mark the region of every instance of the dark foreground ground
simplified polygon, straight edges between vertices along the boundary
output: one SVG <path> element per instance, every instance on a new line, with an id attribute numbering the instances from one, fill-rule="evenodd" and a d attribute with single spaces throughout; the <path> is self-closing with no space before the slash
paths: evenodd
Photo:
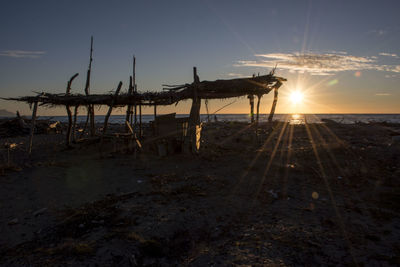
<path id="1" fill-rule="evenodd" d="M 333 123 L 300 125 L 278 123 L 273 126 L 261 125 L 258 131 L 244 123 L 213 123 L 204 126 L 201 154 L 194 156 L 177 154 L 162 158 L 151 152 L 142 152 L 136 160 L 133 155 L 122 152 L 113 153 L 99 148 L 98 144 L 80 145 L 68 150 L 64 150 L 62 135 L 44 135 L 36 136 L 32 159 L 17 150 L 11 153 L 13 168 L 4 168 L 0 181 L 0 266 L 9 266 L 398 266 L 400 262 L 400 146 L 393 137 L 400 134 L 400 125 L 380 123 L 345 125 Z M 17 138 L 10 141 L 25 142 L 26 138 Z"/>

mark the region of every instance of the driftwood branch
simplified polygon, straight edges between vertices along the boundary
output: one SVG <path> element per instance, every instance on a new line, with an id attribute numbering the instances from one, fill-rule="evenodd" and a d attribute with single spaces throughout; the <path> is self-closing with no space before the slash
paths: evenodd
<path id="1" fill-rule="evenodd" d="M 71 136 L 72 122 L 72 114 L 70 109 L 70 105 L 66 105 L 66 109 L 68 118 L 68 124 L 66 138 L 66 145 L 69 146 L 70 146 Z M 66 95 L 70 95 L 71 90 L 71 86 L 73 81 L 79 74 L 80 73 L 77 73 L 73 75 L 67 83 L 66 94 Z"/>
<path id="2" fill-rule="evenodd" d="M 105 134 L 107 129 L 109 117 L 110 117 L 113 107 L 114 103 L 114 101 L 112 101 L 109 107 L 109 109 L 106 115 L 104 123 L 103 131 L 103 135 Z M 114 99 L 116 99 L 121 89 L 122 85 L 122 81 L 121 81 L 118 86 L 114 95 Z"/>

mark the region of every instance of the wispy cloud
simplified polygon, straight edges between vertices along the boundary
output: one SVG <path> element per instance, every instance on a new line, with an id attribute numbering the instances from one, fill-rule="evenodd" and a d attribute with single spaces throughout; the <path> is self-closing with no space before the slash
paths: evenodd
<path id="1" fill-rule="evenodd" d="M 285 69 L 291 72 L 297 72 L 302 73 L 307 72 L 313 75 L 332 75 L 338 72 L 347 71 L 373 70 L 395 72 L 400 72 L 400 66 L 392 65 L 381 65 L 377 63 L 377 57 L 362 57 L 350 55 L 344 52 L 331 52 L 322 54 L 314 53 L 281 53 L 259 54 L 254 55 L 260 59 L 254 61 L 244 60 L 240 61 L 234 66 L 244 66 L 273 68 L 276 64 L 279 69 Z"/>
<path id="2" fill-rule="evenodd" d="M 34 51 L 16 50 L 3 50 L 5 51 L 0 51 L 0 56 L 10 57 L 17 58 L 38 58 L 46 53 L 45 51 Z"/>
<path id="3" fill-rule="evenodd" d="M 386 56 L 391 57 L 398 58 L 400 57 L 396 54 L 392 53 L 385 53 L 383 52 L 378 54 L 381 56 Z"/>
<path id="4" fill-rule="evenodd" d="M 379 96 L 389 96 L 392 94 L 386 93 L 377 93 L 374 95 Z"/>
<path id="5" fill-rule="evenodd" d="M 228 73 L 227 75 L 230 77 L 235 77 L 239 78 L 246 77 L 245 75 L 236 73 Z"/>

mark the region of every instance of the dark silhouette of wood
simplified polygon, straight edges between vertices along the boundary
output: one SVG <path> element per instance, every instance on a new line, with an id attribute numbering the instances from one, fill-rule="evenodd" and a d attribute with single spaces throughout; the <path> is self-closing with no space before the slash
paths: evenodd
<path id="1" fill-rule="evenodd" d="M 257 97 L 257 108 L 256 113 L 257 111 L 256 118 L 256 122 L 258 125 L 259 121 L 259 110 L 261 97 L 259 94 Z"/>
<path id="2" fill-rule="evenodd" d="M 280 87 L 275 87 L 274 92 L 274 98 L 273 103 L 271 109 L 270 116 L 269 114 L 268 122 L 272 122 L 275 110 L 278 98 L 278 88 Z"/>
<path id="3" fill-rule="evenodd" d="M 142 106 L 143 105 L 139 104 L 139 138 L 142 138 Z"/>
<path id="4" fill-rule="evenodd" d="M 87 104 L 87 118 L 84 129 L 83 134 L 86 129 L 88 121 L 90 120 L 90 135 L 93 137 L 95 135 L 94 108 L 93 104 L 89 104 L 88 106 Z M 93 36 L 91 36 L 91 37 L 90 58 L 87 73 L 85 88 L 85 94 L 88 96 L 90 93 L 90 83 L 91 73 L 91 69 L 93 58 L 92 59 L 93 49 Z"/>
<path id="5" fill-rule="evenodd" d="M 133 91 L 136 95 L 137 91 L 136 82 L 136 59 L 134 55 L 133 60 L 133 74 L 132 78 L 133 82 Z M 132 128 L 136 130 L 137 122 L 137 104 L 135 100 L 134 107 L 134 123 L 133 121 L 134 128 Z"/>
<path id="6" fill-rule="evenodd" d="M 250 113 L 251 123 L 254 123 L 254 95 L 248 95 L 248 97 L 250 104 Z"/>
<path id="7" fill-rule="evenodd" d="M 37 112 L 38 103 L 37 101 L 35 102 L 34 103 L 32 115 L 30 131 L 30 134 L 28 146 L 28 154 L 30 155 L 32 151 L 32 147 L 34 131 L 35 127 L 36 116 Z"/>
<path id="8" fill-rule="evenodd" d="M 72 121 L 72 114 L 69 105 L 66 105 L 66 109 L 68 117 L 68 122 L 66 138 L 66 145 L 69 146 L 70 146 L 71 137 Z M 79 74 L 80 73 L 75 73 L 70 79 L 67 84 L 66 93 L 66 95 L 70 95 L 71 87 L 71 85 L 73 81 Z"/>
<path id="9" fill-rule="evenodd" d="M 117 97 L 121 89 L 122 85 L 122 81 L 121 81 L 118 86 L 114 95 L 113 101 L 110 104 L 109 109 L 105 117 L 105 119 L 103 129 L 103 136 L 106 133 L 108 125 L 108 121 L 112 111 L 114 104 L 115 100 Z"/>
<path id="10" fill-rule="evenodd" d="M 125 121 L 130 122 L 130 119 L 132 111 L 132 105 L 130 104 L 128 104 L 126 112 L 126 116 Z M 129 81 L 128 96 L 131 96 L 133 91 L 132 81 L 132 77 L 131 75 Z M 125 128 L 127 133 L 129 130 L 127 125 L 125 123 Z"/>
<path id="11" fill-rule="evenodd" d="M 72 138 L 73 142 L 76 142 L 76 127 L 77 117 L 79 106 L 75 106 L 74 109 L 73 123 L 72 130 Z"/>
<path id="12" fill-rule="evenodd" d="M 193 90 L 193 94 L 191 110 L 190 112 L 188 125 L 189 131 L 189 135 L 191 147 L 191 152 L 193 153 L 197 153 L 198 151 L 198 141 L 197 130 L 199 126 L 200 128 L 200 117 L 201 99 L 198 95 L 198 86 L 200 82 L 199 77 L 197 74 L 197 68 L 193 66 L 194 85 L 192 89 Z"/>

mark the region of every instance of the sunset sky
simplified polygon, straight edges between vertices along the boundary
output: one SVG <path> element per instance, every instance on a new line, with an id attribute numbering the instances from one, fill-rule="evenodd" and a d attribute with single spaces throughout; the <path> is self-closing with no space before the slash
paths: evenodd
<path id="1" fill-rule="evenodd" d="M 2 0 L 0 12 L 0 97 L 33 95 L 33 91 L 64 93 L 68 79 L 76 72 L 80 74 L 71 87 L 74 93 L 83 92 L 85 77 L 89 59 L 90 35 L 94 36 L 94 56 L 91 89 L 91 93 L 106 93 L 115 89 L 119 81 L 123 81 L 125 91 L 132 71 L 132 55 L 137 56 L 137 83 L 139 91 L 160 91 L 163 84 L 192 83 L 192 67 L 197 66 L 200 80 L 228 79 L 268 73 L 277 63 L 276 75 L 289 79 L 281 88 L 276 113 L 400 113 L 400 0 L 334 1 L 330 0 L 254 1 L 213 1 L 209 0 L 161 1 L 73 1 L 34 1 Z M 249 113 L 248 100 L 243 97 L 220 113 Z M 25 114 L 30 113 L 28 105 L 20 103 L 0 101 L 0 108 L 14 112 L 18 109 Z M 189 113 L 190 100 L 181 104 L 163 109 L 159 112 Z M 269 112 L 272 101 L 272 93 L 262 98 L 261 113 Z M 64 109 L 48 109 L 40 108 L 39 115 L 65 115 Z M 235 99 L 223 101 L 211 101 L 209 107 L 210 113 Z M 289 100 L 292 91 L 300 91 L 304 99 L 296 104 Z"/>

